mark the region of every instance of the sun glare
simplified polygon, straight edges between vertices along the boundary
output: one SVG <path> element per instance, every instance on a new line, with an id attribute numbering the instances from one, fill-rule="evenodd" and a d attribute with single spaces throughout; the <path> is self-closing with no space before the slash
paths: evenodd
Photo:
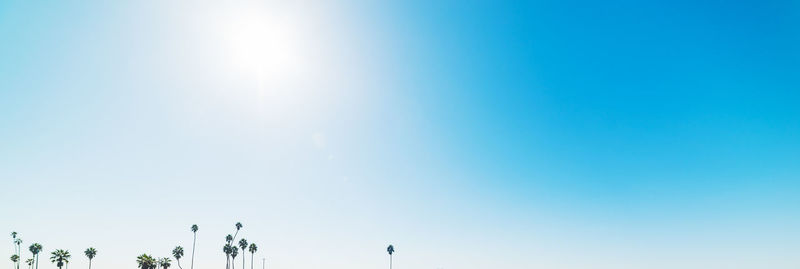
<path id="1" fill-rule="evenodd" d="M 311 67 L 308 62 L 308 47 L 309 41 L 301 26 L 302 20 L 288 16 L 271 16 L 267 14 L 242 14 L 242 16 L 231 18 L 225 37 L 231 62 L 234 67 L 255 74 L 262 83 L 275 84 L 285 84 L 294 82 L 309 72 Z"/>

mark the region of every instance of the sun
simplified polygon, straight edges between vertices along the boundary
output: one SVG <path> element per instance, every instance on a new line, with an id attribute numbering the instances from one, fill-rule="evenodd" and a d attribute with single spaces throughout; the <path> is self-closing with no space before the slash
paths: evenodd
<path id="1" fill-rule="evenodd" d="M 256 75 L 262 83 L 276 83 L 283 84 L 296 81 L 310 72 L 312 67 L 308 53 L 311 41 L 303 26 L 303 20 L 291 14 L 276 14 L 249 12 L 243 12 L 228 19 L 224 35 L 225 44 L 227 48 L 229 60 L 233 68 Z"/>

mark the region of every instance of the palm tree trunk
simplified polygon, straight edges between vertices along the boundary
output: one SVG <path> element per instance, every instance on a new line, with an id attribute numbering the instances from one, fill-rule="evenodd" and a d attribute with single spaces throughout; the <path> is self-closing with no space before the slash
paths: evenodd
<path id="1" fill-rule="evenodd" d="M 195 248 L 196 236 L 196 232 L 194 232 L 193 239 L 193 245 L 192 254 L 191 269 L 193 269 L 193 264 L 195 253 Z"/>
<path id="2" fill-rule="evenodd" d="M 390 269 L 392 269 L 392 256 L 390 253 Z"/>
<path id="3" fill-rule="evenodd" d="M 246 251 L 243 250 L 242 254 L 242 258 L 243 264 L 242 269 L 245 269 L 246 268 L 245 265 L 246 258 L 245 260 Z"/>
<path id="4" fill-rule="evenodd" d="M 253 269 L 253 261 L 254 253 L 251 253 L 251 269 Z"/>
<path id="5" fill-rule="evenodd" d="M 89 265 L 89 269 L 91 269 L 92 260 L 90 259 Z"/>

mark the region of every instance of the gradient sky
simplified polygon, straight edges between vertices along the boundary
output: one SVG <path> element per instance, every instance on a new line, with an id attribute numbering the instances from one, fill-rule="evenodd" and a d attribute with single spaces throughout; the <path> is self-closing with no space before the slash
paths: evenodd
<path id="1" fill-rule="evenodd" d="M 87 263 L 81 251 L 91 245 L 99 251 L 92 268 L 135 268 L 135 257 L 143 252 L 166 257 L 176 244 L 191 249 L 190 224 L 199 224 L 196 269 L 222 268 L 225 258 L 221 249 L 236 220 L 245 224 L 240 235 L 261 246 L 256 259 L 266 258 L 268 269 L 367 269 L 388 267 L 387 244 L 396 245 L 394 268 L 465 269 L 499 268 L 630 269 L 800 268 L 800 3 L 793 1 L 532 1 L 523 4 L 492 1 L 31 1 L 3 0 L 0 9 L 0 232 L 19 231 L 25 246 L 38 241 L 48 252 L 61 247 L 74 253 L 70 268 L 83 268 Z M 3 248 L 11 256 L 11 236 Z M 56 268 L 42 258 L 42 268 Z"/>

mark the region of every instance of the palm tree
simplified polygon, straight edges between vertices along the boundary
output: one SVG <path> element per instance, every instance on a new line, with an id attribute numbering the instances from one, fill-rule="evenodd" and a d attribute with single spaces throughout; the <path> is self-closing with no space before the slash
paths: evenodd
<path id="1" fill-rule="evenodd" d="M 162 269 L 168 269 L 171 265 L 171 261 L 169 258 L 165 257 L 160 259 L 159 258 L 158 262 Z"/>
<path id="2" fill-rule="evenodd" d="M 29 249 L 35 257 L 36 268 L 38 269 L 38 261 L 39 253 L 42 251 L 43 247 L 38 243 L 33 243 L 29 248 Z"/>
<path id="3" fill-rule="evenodd" d="M 13 254 L 10 258 L 13 264 L 16 265 L 18 263 L 19 259 L 19 255 L 15 254 Z"/>
<path id="4" fill-rule="evenodd" d="M 11 234 L 12 238 L 12 244 L 14 247 L 14 253 L 18 255 L 17 253 L 18 253 L 17 249 L 18 245 L 17 246 L 16 241 L 18 233 L 14 231 L 13 230 Z"/>
<path id="5" fill-rule="evenodd" d="M 247 240 L 243 238 L 239 240 L 239 246 L 242 251 L 242 256 L 243 264 L 242 269 L 245 269 L 245 256 L 248 244 Z"/>
<path id="6" fill-rule="evenodd" d="M 16 234 L 17 236 L 16 232 L 12 232 L 12 237 L 15 237 L 14 240 L 15 256 L 16 254 L 18 258 L 16 262 L 15 263 L 17 269 L 19 269 L 19 264 L 20 258 L 19 260 L 20 255 L 22 239 L 20 238 L 16 238 Z"/>
<path id="7" fill-rule="evenodd" d="M 392 268 L 392 255 L 394 252 L 395 251 L 393 245 L 390 244 L 387 249 L 388 254 L 389 252 L 390 258 L 390 269 Z"/>
<path id="8" fill-rule="evenodd" d="M 57 249 L 57 250 L 52 252 L 51 255 L 51 262 L 56 264 L 59 269 L 67 263 L 71 257 L 69 251 L 61 249 Z"/>
<path id="9" fill-rule="evenodd" d="M 89 247 L 91 248 L 86 249 L 84 253 L 88 258 L 89 260 L 89 269 L 91 269 L 92 260 L 96 255 L 97 251 L 93 247 Z"/>
<path id="10" fill-rule="evenodd" d="M 137 257 L 137 259 L 138 267 L 142 269 L 155 269 L 157 264 L 156 260 L 151 256 L 146 254 L 141 254 L 141 255 Z"/>
<path id="11" fill-rule="evenodd" d="M 228 247 L 232 247 L 233 236 L 229 234 L 225 237 L 226 243 L 226 244 Z M 229 259 L 227 263 L 226 261 L 226 268 L 229 268 L 230 266 L 230 261 Z M 229 256 L 231 251 L 232 253 L 232 249 L 230 249 L 225 253 Z M 225 251 L 225 247 L 223 247 L 223 251 Z"/>
<path id="12" fill-rule="evenodd" d="M 34 268 L 33 267 L 33 258 L 31 258 L 26 260 L 25 259 L 25 264 L 29 265 L 28 266 L 28 269 Z"/>
<path id="13" fill-rule="evenodd" d="M 193 232 L 193 243 L 192 254 L 191 265 L 191 269 L 193 269 L 193 264 L 194 258 L 196 237 L 196 233 L 198 230 L 198 226 L 195 224 L 194 223 L 191 227 L 191 231 Z"/>
<path id="14" fill-rule="evenodd" d="M 236 236 L 237 236 L 239 231 L 243 226 L 240 221 L 235 224 L 236 230 L 236 231 L 232 239 L 233 240 L 235 240 Z"/>
<path id="15" fill-rule="evenodd" d="M 173 257 L 175 258 L 180 269 L 182 269 L 181 265 L 180 264 L 180 260 L 184 255 L 184 250 L 181 246 L 177 246 L 173 249 L 172 254 L 173 252 Z"/>
<path id="16" fill-rule="evenodd" d="M 226 269 L 230 268 L 230 256 L 232 252 L 232 246 L 231 244 L 227 244 L 223 246 L 223 251 L 226 255 Z"/>
<path id="17" fill-rule="evenodd" d="M 257 248 L 256 244 L 252 243 L 249 246 L 249 251 L 251 254 L 251 269 L 253 269 L 253 260 L 254 254 L 257 250 Z M 242 269 L 244 269 L 243 267 Z"/>
<path id="18" fill-rule="evenodd" d="M 234 263 L 235 259 L 238 254 L 238 247 L 234 246 L 232 247 L 231 258 L 231 269 L 234 269 L 235 267 Z"/>

